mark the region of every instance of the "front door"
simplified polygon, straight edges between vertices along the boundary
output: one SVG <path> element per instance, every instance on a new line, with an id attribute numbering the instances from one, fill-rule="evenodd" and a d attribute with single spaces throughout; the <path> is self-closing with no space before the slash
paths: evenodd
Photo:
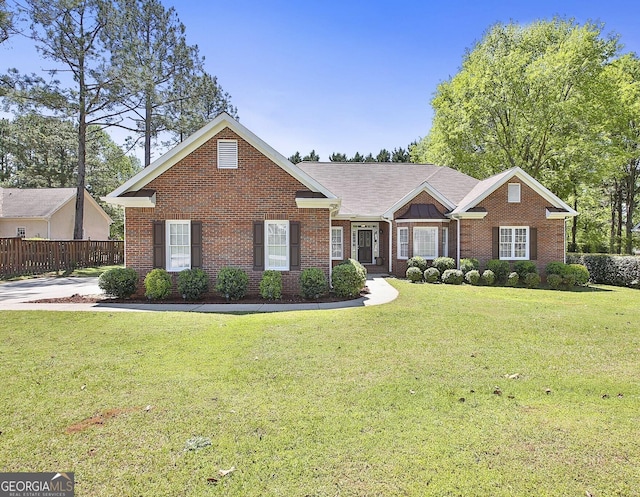
<path id="1" fill-rule="evenodd" d="M 365 264 L 369 264 L 373 263 L 373 246 L 372 242 L 373 234 L 373 230 L 364 230 L 360 229 L 357 233 L 358 243 L 358 262 Z"/>

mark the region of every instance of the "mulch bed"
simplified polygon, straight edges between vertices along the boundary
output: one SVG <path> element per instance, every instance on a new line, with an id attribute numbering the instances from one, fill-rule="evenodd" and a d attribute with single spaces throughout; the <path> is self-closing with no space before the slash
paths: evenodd
<path id="1" fill-rule="evenodd" d="M 334 295 L 328 295 L 321 298 L 312 300 L 306 299 L 299 295 L 283 295 L 281 299 L 275 300 L 264 299 L 258 295 L 247 295 L 243 299 L 235 301 L 228 301 L 223 297 L 215 295 L 206 295 L 203 299 L 195 301 L 186 300 L 181 298 L 171 298 L 163 300 L 150 300 L 143 296 L 133 296 L 128 299 L 122 299 L 108 298 L 103 295 L 83 295 L 75 294 L 68 297 L 41 299 L 30 301 L 30 303 L 97 303 L 110 304 L 114 303 L 135 304 L 225 304 L 229 303 L 248 304 L 280 304 L 313 303 L 326 303 L 346 301 L 353 299 L 338 297 Z M 369 291 L 366 286 L 361 292 L 358 298 L 368 295 Z"/>

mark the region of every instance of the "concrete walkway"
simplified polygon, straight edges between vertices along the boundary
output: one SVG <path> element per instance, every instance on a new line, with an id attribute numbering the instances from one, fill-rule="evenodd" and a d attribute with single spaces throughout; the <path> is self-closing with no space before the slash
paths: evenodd
<path id="1" fill-rule="evenodd" d="M 366 283 L 370 292 L 367 296 L 347 301 L 324 303 L 273 304 L 269 303 L 245 304 L 241 303 L 225 304 L 146 304 L 96 303 L 83 304 L 63 303 L 40 304 L 26 302 L 30 300 L 70 296 L 74 294 L 87 295 L 98 295 L 102 293 L 97 284 L 97 278 L 44 278 L 4 283 L 0 285 L 0 311 L 9 310 L 85 311 L 97 311 L 120 312 L 134 311 L 145 312 L 172 311 L 176 312 L 245 313 L 277 312 L 303 310 L 340 309 L 386 304 L 399 296 L 397 290 L 387 283 L 384 277 L 376 275 L 370 275 Z"/>

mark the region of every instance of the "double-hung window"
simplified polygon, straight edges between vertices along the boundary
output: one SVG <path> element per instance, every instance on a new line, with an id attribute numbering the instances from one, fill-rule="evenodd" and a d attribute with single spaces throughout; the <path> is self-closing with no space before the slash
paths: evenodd
<path id="1" fill-rule="evenodd" d="M 26 227 L 17 227 L 17 237 L 21 238 L 25 238 L 26 236 Z"/>
<path id="2" fill-rule="evenodd" d="M 438 228 L 434 227 L 414 227 L 413 232 L 413 256 L 420 256 L 426 259 L 435 259 L 438 255 L 438 242 L 437 238 Z"/>
<path id="3" fill-rule="evenodd" d="M 399 227 L 398 230 L 397 255 L 398 259 L 408 259 L 409 255 L 409 227 Z"/>
<path id="4" fill-rule="evenodd" d="M 500 259 L 507 260 L 525 260 L 529 259 L 529 227 L 500 227 L 499 251 Z"/>
<path id="5" fill-rule="evenodd" d="M 265 247 L 265 269 L 289 271 L 289 221 L 265 221 L 266 242 Z"/>
<path id="6" fill-rule="evenodd" d="M 331 258 L 334 260 L 343 260 L 343 227 L 331 227 Z"/>
<path id="7" fill-rule="evenodd" d="M 167 271 L 174 272 L 178 272 L 191 267 L 191 222 L 188 220 L 166 220 L 166 249 Z"/>

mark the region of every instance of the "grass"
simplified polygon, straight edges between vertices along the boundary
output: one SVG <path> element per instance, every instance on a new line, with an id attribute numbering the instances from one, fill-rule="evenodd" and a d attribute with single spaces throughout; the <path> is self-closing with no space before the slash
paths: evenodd
<path id="1" fill-rule="evenodd" d="M 176 313 L 120 313 L 3 312 L 0 327 L 0 449 L 0 467 L 5 471 L 75 471 L 78 496 L 124 495 L 361 496 L 387 495 L 486 496 L 640 496 L 640 330 L 640 292 L 610 287 L 578 292 L 413 284 L 391 280 L 401 294 L 393 304 L 367 308 L 241 316 Z M 185 450 L 188 444 L 209 439 L 197 450 Z M 236 469 L 223 477 L 218 470 Z"/>
<path id="2" fill-rule="evenodd" d="M 112 265 L 110 266 L 103 266 L 82 268 L 74 269 L 75 270 L 57 271 L 49 272 L 44 274 L 28 275 L 15 276 L 7 278 L 0 279 L 0 285 L 2 281 L 13 281 L 45 277 L 98 277 L 107 270 L 114 268 L 122 267 L 122 265 Z"/>

